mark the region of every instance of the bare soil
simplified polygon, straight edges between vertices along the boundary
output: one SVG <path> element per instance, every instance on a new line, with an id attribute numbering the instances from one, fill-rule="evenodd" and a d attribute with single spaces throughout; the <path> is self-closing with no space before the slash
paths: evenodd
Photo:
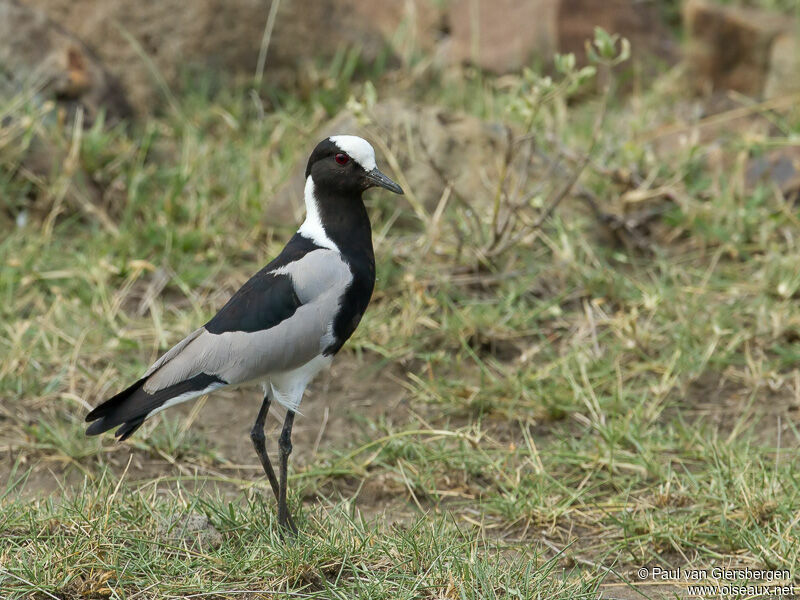
<path id="1" fill-rule="evenodd" d="M 268 503 L 274 502 L 248 435 L 262 400 L 258 386 L 247 386 L 210 395 L 198 408 L 193 402 L 170 409 L 169 414 L 185 425 L 215 452 L 213 460 L 202 454 L 176 458 L 161 457 L 127 442 L 105 446 L 105 461 L 117 477 L 125 471 L 127 485 L 155 483 L 166 488 L 223 493 L 233 498 L 255 485 Z M 383 367 L 368 354 L 361 357 L 345 352 L 309 387 L 294 426 L 291 468 L 295 474 L 313 466 L 320 453 L 332 449 L 345 451 L 384 434 L 371 425 L 379 420 L 400 425 L 408 422 L 422 407 L 409 408 L 408 392 L 402 385 L 405 375 L 397 364 Z M 798 398 L 789 384 L 777 391 L 764 388 L 754 392 L 742 383 L 709 373 L 687 387 L 684 394 L 674 396 L 661 417 L 670 420 L 679 414 L 692 426 L 706 425 L 718 435 L 736 435 L 742 423 L 753 428 L 759 442 L 776 445 L 780 434 L 783 448 L 799 443 L 790 432 L 800 419 Z M 436 508 L 423 496 L 414 499 L 400 482 L 380 471 L 363 477 L 334 477 L 312 490 L 303 490 L 302 479 L 292 482 L 307 510 L 315 510 L 347 499 L 364 518 L 389 525 L 409 523 L 419 512 L 418 501 L 424 510 Z M 0 485 L 7 480 L 18 458 L 26 458 L 21 470 L 31 469 L 26 481 L 11 496 L 26 499 L 63 495 L 64 490 L 81 485 L 85 476 L 96 477 L 102 470 L 94 455 L 78 462 L 53 453 L 33 451 L 29 448 L 1 450 L 15 428 L 11 419 L 0 420 Z M 601 598 L 624 600 L 684 597 L 685 588 L 670 582 L 637 581 L 635 572 L 623 571 L 627 584 L 610 574 L 601 588 Z M 557 540 L 561 548 L 572 540 L 571 548 L 578 560 L 602 562 L 602 557 L 594 555 L 600 545 L 596 534 L 588 528 L 575 538 L 572 523 L 565 538 Z M 488 417 L 482 424 L 494 440 L 504 443 L 523 443 L 519 423 Z M 265 428 L 272 461 L 277 460 L 277 442 L 285 412 L 280 406 L 273 406 Z M 500 528 L 493 535 L 528 547 L 546 533 L 527 529 L 524 534 Z M 536 419 L 528 430 L 539 443 L 552 435 L 552 423 Z M 421 417 L 436 422 L 432 406 Z M 578 424 L 569 420 L 558 427 L 577 428 Z M 198 484 L 185 476 L 198 475 Z M 135 435 L 147 435 L 147 428 Z M 155 421 L 153 431 L 162 424 Z M 461 420 L 456 415 L 450 424 Z"/>
<path id="2" fill-rule="evenodd" d="M 381 369 L 345 352 L 335 360 L 330 371 L 323 373 L 310 385 L 293 428 L 293 451 L 290 461 L 295 472 L 313 463 L 321 447 L 346 449 L 365 439 L 367 423 L 381 417 L 390 422 L 406 413 L 404 401 L 406 392 L 399 382 L 399 374 L 389 367 Z M 216 460 L 170 460 L 135 448 L 134 444 L 124 442 L 106 447 L 105 459 L 117 476 L 127 468 L 126 479 L 130 482 L 142 482 L 159 478 L 167 480 L 196 473 L 201 476 L 222 475 L 227 478 L 241 479 L 244 486 L 247 481 L 265 482 L 262 468 L 250 440 L 249 434 L 262 400 L 259 386 L 252 385 L 230 390 L 225 390 L 201 400 L 202 405 L 188 425 L 191 433 L 196 434 L 214 450 Z M 12 495 L 26 499 L 56 494 L 80 484 L 85 474 L 94 477 L 100 470 L 95 459 L 77 461 L 24 447 L 17 449 L 12 440 L 18 430 L 10 420 L 0 421 L 0 440 L 9 444 L 0 444 L 0 483 L 9 479 L 16 461 L 21 460 L 17 473 L 31 469 L 24 484 L 15 489 Z M 277 441 L 285 414 L 283 407 L 272 404 L 266 426 L 267 446 L 273 461 L 277 461 Z M 188 403 L 170 409 L 167 414 L 185 423 L 196 408 L 196 403 Z M 243 487 L 223 483 L 217 486 L 226 493 L 239 493 Z M 373 496 L 370 485 L 360 497 L 368 506 Z M 147 435 L 147 429 L 138 431 L 135 436 Z"/>
<path id="3" fill-rule="evenodd" d="M 766 445 L 796 446 L 800 442 L 792 433 L 800 419 L 800 381 L 787 381 L 773 389 L 763 384 L 755 388 L 719 373 L 708 372 L 689 385 L 685 394 L 675 400 L 674 404 L 665 411 L 665 417 L 672 419 L 678 415 L 695 426 L 706 426 L 720 437 L 752 432 L 754 441 Z"/>

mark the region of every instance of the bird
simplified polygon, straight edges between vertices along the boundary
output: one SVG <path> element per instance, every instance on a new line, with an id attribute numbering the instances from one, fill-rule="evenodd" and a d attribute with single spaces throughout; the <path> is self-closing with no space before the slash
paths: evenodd
<path id="1" fill-rule="evenodd" d="M 169 407 L 230 386 L 259 381 L 264 397 L 249 436 L 277 501 L 277 516 L 280 529 L 296 535 L 297 528 L 287 506 L 287 475 L 293 423 L 307 385 L 322 370 L 330 366 L 333 359 L 358 326 L 371 299 L 376 275 L 370 220 L 361 193 L 376 186 L 403 195 L 403 189 L 377 168 L 374 147 L 365 139 L 352 135 L 335 135 L 318 142 L 307 161 L 304 192 L 306 218 L 279 254 L 246 282 L 206 324 L 193 331 L 156 360 L 135 383 L 95 407 L 86 416 L 86 435 L 97 435 L 117 427 L 114 435 L 120 442 L 130 437 L 147 419 Z M 265 421 L 273 399 L 287 410 L 278 442 L 280 477 L 276 476 L 266 450 Z"/>

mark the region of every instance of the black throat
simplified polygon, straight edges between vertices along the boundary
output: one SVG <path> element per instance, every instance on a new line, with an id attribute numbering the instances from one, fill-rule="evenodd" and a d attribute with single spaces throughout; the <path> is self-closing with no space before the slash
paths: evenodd
<path id="1" fill-rule="evenodd" d="M 314 197 L 320 221 L 326 235 L 338 248 L 347 262 L 365 260 L 374 266 L 374 257 L 372 243 L 371 226 L 367 212 L 362 199 L 361 192 L 338 190 L 331 190 L 315 186 Z"/>
<path id="2" fill-rule="evenodd" d="M 326 235 L 338 248 L 344 261 L 348 264 L 353 276 L 353 280 L 341 299 L 340 309 L 333 323 L 334 343 L 324 350 L 324 354 L 335 354 L 352 334 L 360 321 L 370 301 L 375 281 L 375 265 L 370 222 L 359 191 L 329 190 L 315 186 L 314 196 L 320 221 Z"/>

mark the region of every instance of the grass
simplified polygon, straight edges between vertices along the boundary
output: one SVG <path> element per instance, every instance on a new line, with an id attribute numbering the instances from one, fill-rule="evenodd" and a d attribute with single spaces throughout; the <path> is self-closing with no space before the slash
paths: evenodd
<path id="1" fill-rule="evenodd" d="M 136 485 L 123 494 L 114 476 L 105 471 L 94 483 L 76 491 L 67 504 L 43 503 L 35 515 L 21 508 L 4 512 L 2 524 L 7 533 L 4 554 L 5 585 L 20 592 L 36 592 L 45 597 L 50 589 L 63 596 L 101 597 L 138 590 L 160 597 L 183 597 L 188 594 L 217 598 L 246 590 L 250 597 L 409 598 L 442 594 L 464 598 L 531 597 L 540 592 L 556 598 L 590 597 L 597 587 L 598 579 L 568 581 L 554 575 L 557 561 L 513 548 L 503 554 L 454 521 L 421 518 L 405 527 L 376 530 L 342 505 L 306 515 L 306 530 L 295 543 L 287 544 L 273 528 L 271 511 L 256 494 L 248 494 L 231 500 L 209 494 L 185 496 L 181 491 L 165 496 L 157 484 Z M 204 513 L 219 531 L 218 537 L 188 533 L 175 520 L 176 514 Z M 35 538 L 27 537 L 31 527 L 38 531 Z M 141 570 L 135 565 L 152 565 Z"/>
<path id="2" fill-rule="evenodd" d="M 157 355 L 212 315 L 234 289 L 279 250 L 296 225 L 266 226 L 269 199 L 313 144 L 313 129 L 345 105 L 354 59 L 342 55 L 331 68 L 324 98 L 277 98 L 274 110 L 261 111 L 247 90 L 232 86 L 212 96 L 197 92 L 177 97 L 180 106 L 128 128 L 77 130 L 44 105 L 15 107 L 0 136 L 0 208 L 6 234 L 0 242 L 0 443 L 7 482 L 0 496 L 0 591 L 7 598 L 291 597 L 310 598 L 593 598 L 611 586 L 619 597 L 680 597 L 681 582 L 640 581 L 638 567 L 709 568 L 713 565 L 788 570 L 797 581 L 800 485 L 797 473 L 800 331 L 797 208 L 769 182 L 746 182 L 746 164 L 774 148 L 799 144 L 800 112 L 751 108 L 744 119 L 724 121 L 724 129 L 686 120 L 680 78 L 669 72 L 638 96 L 571 101 L 563 91 L 526 105 L 539 82 L 533 73 L 510 84 L 465 71 L 443 77 L 425 71 L 416 96 L 532 132 L 536 145 L 535 174 L 516 197 L 513 161 L 508 181 L 452 193 L 461 196 L 436 217 L 376 193 L 368 201 L 377 238 L 378 283 L 370 311 L 336 362 L 362 370 L 356 382 L 342 374 L 313 388 L 313 399 L 335 398 L 334 410 L 322 422 L 291 466 L 291 500 L 299 515 L 300 539 L 289 544 L 279 538 L 271 500 L 245 433 L 255 413 L 256 392 L 229 393 L 218 411 L 210 400 L 153 420 L 126 445 L 82 435 L 85 410 L 138 376 Z M 23 160 L 25 147 L 45 139 L 62 153 L 52 167 L 35 173 Z M 373 90 L 356 91 L 350 105 L 369 113 L 370 96 L 393 97 L 396 83 L 376 76 Z M 519 198 L 506 236 L 492 247 L 495 225 Z M 580 171 L 578 186 L 544 214 L 574 170 Z M 202 415 L 235 419 L 235 426 L 212 429 Z M 206 524 L 194 531 L 180 518 L 202 515 Z"/>

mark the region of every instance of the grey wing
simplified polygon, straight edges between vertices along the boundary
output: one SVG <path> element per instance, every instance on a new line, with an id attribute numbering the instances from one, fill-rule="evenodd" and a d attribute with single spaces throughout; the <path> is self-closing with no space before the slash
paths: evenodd
<path id="1" fill-rule="evenodd" d="M 145 378 L 149 376 L 180 353 L 186 346 L 204 332 L 204 328 L 198 328 L 170 349 L 149 367 L 143 376 Z"/>
<path id="2" fill-rule="evenodd" d="M 289 276 L 299 304 L 290 316 L 264 329 L 238 330 L 235 325 L 229 325 L 228 330 L 212 332 L 205 327 L 194 332 L 168 352 L 148 370 L 148 378 L 144 386 L 146 391 L 162 389 L 201 373 L 216 376 L 230 384 L 242 383 L 299 367 L 319 355 L 331 341 L 333 321 L 339 308 L 341 298 L 352 279 L 351 271 L 336 252 L 320 249 L 307 254 L 302 258 L 267 274 L 273 276 Z"/>
<path id="3" fill-rule="evenodd" d="M 96 435 L 119 426 L 115 434 L 121 440 L 128 438 L 150 416 L 174 404 L 186 401 L 224 386 L 269 376 L 297 368 L 318 357 L 331 342 L 333 325 L 343 295 L 352 281 L 350 270 L 337 253 L 326 250 L 315 250 L 276 268 L 267 267 L 250 279 L 229 301 L 209 323 L 193 332 L 157 360 L 137 382 L 100 404 L 87 414 L 87 435 Z"/>

